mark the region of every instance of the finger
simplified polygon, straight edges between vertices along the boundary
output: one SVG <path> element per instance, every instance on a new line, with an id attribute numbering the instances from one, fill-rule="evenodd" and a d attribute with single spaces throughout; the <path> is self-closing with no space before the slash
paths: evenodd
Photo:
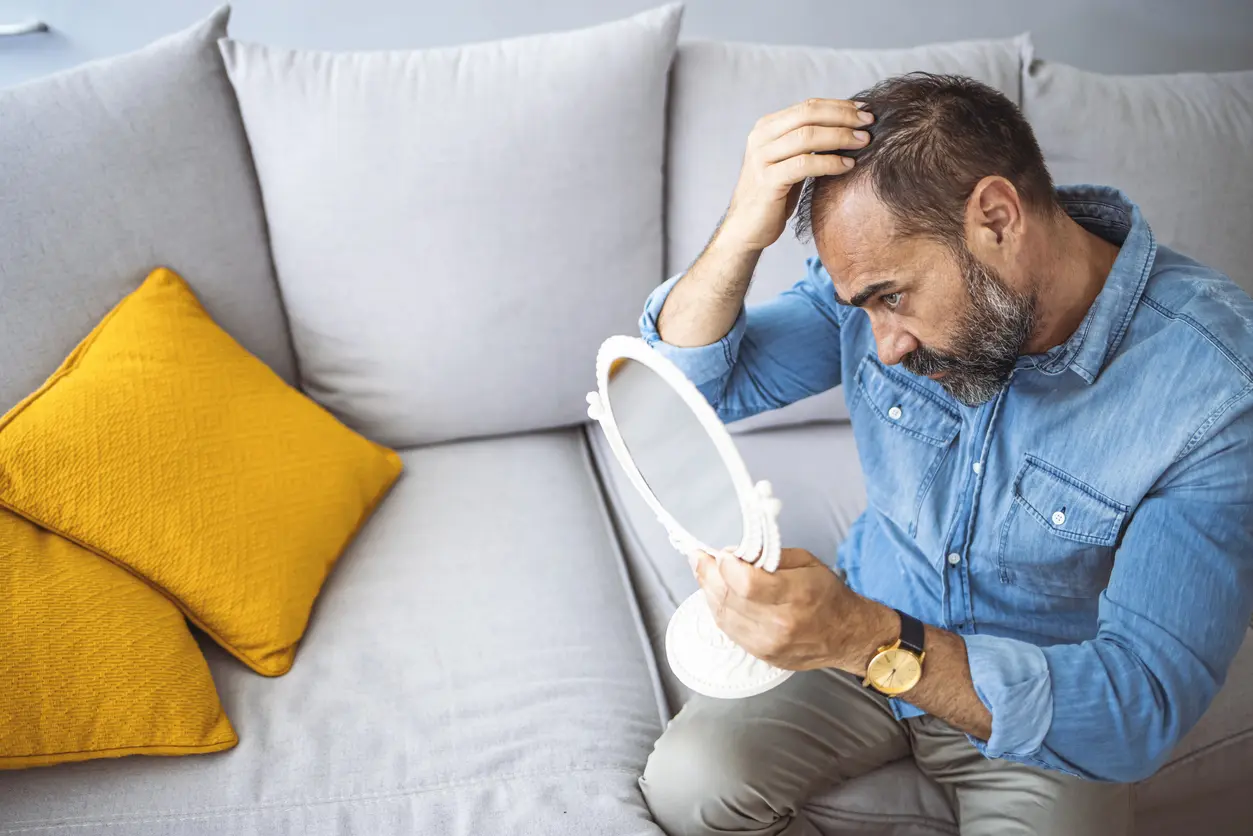
<path id="1" fill-rule="evenodd" d="M 717 570 L 731 596 L 749 607 L 774 605 L 787 599 L 788 595 L 787 591 L 788 579 L 778 577 L 745 561 L 737 559 L 729 559 L 720 562 L 717 566 Z"/>
<path id="2" fill-rule="evenodd" d="M 711 558 L 706 557 L 702 562 L 699 579 L 701 588 L 708 606 L 716 621 L 733 605 L 727 586 L 720 576 L 716 567 Z"/>
<path id="3" fill-rule="evenodd" d="M 811 567 L 822 563 L 813 554 L 804 549 L 798 548 L 782 548 L 780 554 L 778 569 L 794 569 Z"/>
<path id="4" fill-rule="evenodd" d="M 717 570 L 717 560 L 706 552 L 697 552 L 695 572 L 699 585 L 707 591 L 717 591 L 720 595 L 725 593 L 725 582 Z"/>
<path id="5" fill-rule="evenodd" d="M 845 100 L 812 98 L 764 117 L 755 128 L 761 140 L 770 141 L 804 125 L 815 125 L 833 127 L 860 127 L 873 122 L 873 114 L 859 108 L 857 103 Z"/>
<path id="6" fill-rule="evenodd" d="M 750 572 L 754 571 L 754 566 L 740 559 L 732 557 L 733 558 L 717 561 L 716 570 L 724 585 L 741 597 L 751 597 L 744 593 L 751 591 L 752 582 Z"/>
<path id="7" fill-rule="evenodd" d="M 802 125 L 772 141 L 762 148 L 762 160 L 767 163 L 773 163 L 802 154 L 840 150 L 853 150 L 865 147 L 870 142 L 870 134 L 864 130 L 845 127 L 834 127 L 811 125 Z"/>
<path id="8" fill-rule="evenodd" d="M 802 154 L 772 164 L 767 167 L 768 176 L 774 179 L 776 185 L 781 188 L 799 183 L 810 177 L 834 176 L 846 173 L 853 168 L 854 162 L 851 158 L 832 154 Z"/>

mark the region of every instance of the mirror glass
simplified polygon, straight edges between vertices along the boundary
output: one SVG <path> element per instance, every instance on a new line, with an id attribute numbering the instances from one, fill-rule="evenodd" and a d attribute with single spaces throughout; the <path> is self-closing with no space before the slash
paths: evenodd
<path id="1" fill-rule="evenodd" d="M 610 376 L 607 395 L 617 428 L 638 470 L 660 503 L 688 533 L 711 549 L 739 546 L 743 537 L 743 517 L 733 481 L 713 441 L 680 395 L 647 365 L 631 359 L 620 359 Z"/>

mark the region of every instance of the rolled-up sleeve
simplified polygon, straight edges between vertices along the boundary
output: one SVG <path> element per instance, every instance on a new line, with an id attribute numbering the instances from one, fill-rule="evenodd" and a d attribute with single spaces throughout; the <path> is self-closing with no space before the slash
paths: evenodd
<path id="1" fill-rule="evenodd" d="M 655 349 L 678 366 L 712 403 L 720 396 L 731 373 L 747 321 L 746 311 L 741 310 L 730 332 L 719 340 L 709 345 L 696 347 L 680 347 L 665 342 L 658 331 L 657 322 L 665 302 L 674 286 L 683 277 L 675 276 L 656 288 L 649 296 L 639 324 L 642 337 Z"/>
<path id="2" fill-rule="evenodd" d="M 1246 414 L 1173 467 L 1135 510 L 1116 554 L 1110 582 L 1099 600 L 1097 636 L 1090 641 L 1039 648 L 1005 638 L 968 636 L 965 641 L 975 691 L 992 714 L 992 734 L 987 742 L 971 739 L 987 756 L 1018 760 L 1097 780 L 1132 782 L 1151 776 L 1166 760 L 1181 738 L 1197 723 L 1225 681 L 1227 671 L 1246 634 L 1253 605 L 1253 420 Z"/>
<path id="3" fill-rule="evenodd" d="M 836 303 L 831 279 L 816 258 L 809 259 L 805 277 L 788 290 L 773 299 L 741 310 L 728 334 L 707 346 L 681 347 L 666 343 L 660 336 L 657 323 L 666 300 L 680 277 L 672 278 L 651 292 L 640 320 L 640 333 L 649 344 L 677 365 L 711 403 L 724 421 L 733 421 L 788 404 L 837 386 L 841 381 L 841 321 L 849 311 Z"/>
<path id="4" fill-rule="evenodd" d="M 970 738 L 987 757 L 998 758 L 1008 757 L 1030 758 L 1040 749 L 1052 719 L 1053 697 L 1048 667 L 1043 650 L 1035 645 L 996 636 L 971 635 L 966 637 L 967 656 L 976 692 L 993 717 L 992 734 L 986 742 Z"/>

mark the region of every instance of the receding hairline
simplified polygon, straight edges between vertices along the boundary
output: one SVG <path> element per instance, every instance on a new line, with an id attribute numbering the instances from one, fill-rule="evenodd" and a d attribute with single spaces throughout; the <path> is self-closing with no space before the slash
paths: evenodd
<path id="1" fill-rule="evenodd" d="M 872 140 L 863 148 L 838 152 L 857 161 L 849 173 L 806 182 L 797 208 L 796 233 L 802 239 L 813 237 L 835 197 L 831 190 L 842 192 L 866 180 L 903 235 L 923 235 L 953 244 L 960 235 L 965 210 L 977 184 L 989 176 L 1000 176 L 1012 185 L 1025 207 L 1038 208 L 1049 214 L 1060 210 L 1047 168 L 1031 127 L 1016 105 L 999 91 L 974 79 L 960 76 L 913 73 L 887 79 L 855 95 L 877 119 L 868 127 Z"/>

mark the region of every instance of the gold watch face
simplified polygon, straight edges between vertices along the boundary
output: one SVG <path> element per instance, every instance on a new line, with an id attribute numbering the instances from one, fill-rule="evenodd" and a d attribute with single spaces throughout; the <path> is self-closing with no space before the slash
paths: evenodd
<path id="1" fill-rule="evenodd" d="M 916 655 L 906 650 L 898 648 L 893 648 L 880 651 L 869 663 L 866 678 L 875 689 L 890 696 L 903 693 L 914 687 L 921 678 L 921 663 Z"/>

